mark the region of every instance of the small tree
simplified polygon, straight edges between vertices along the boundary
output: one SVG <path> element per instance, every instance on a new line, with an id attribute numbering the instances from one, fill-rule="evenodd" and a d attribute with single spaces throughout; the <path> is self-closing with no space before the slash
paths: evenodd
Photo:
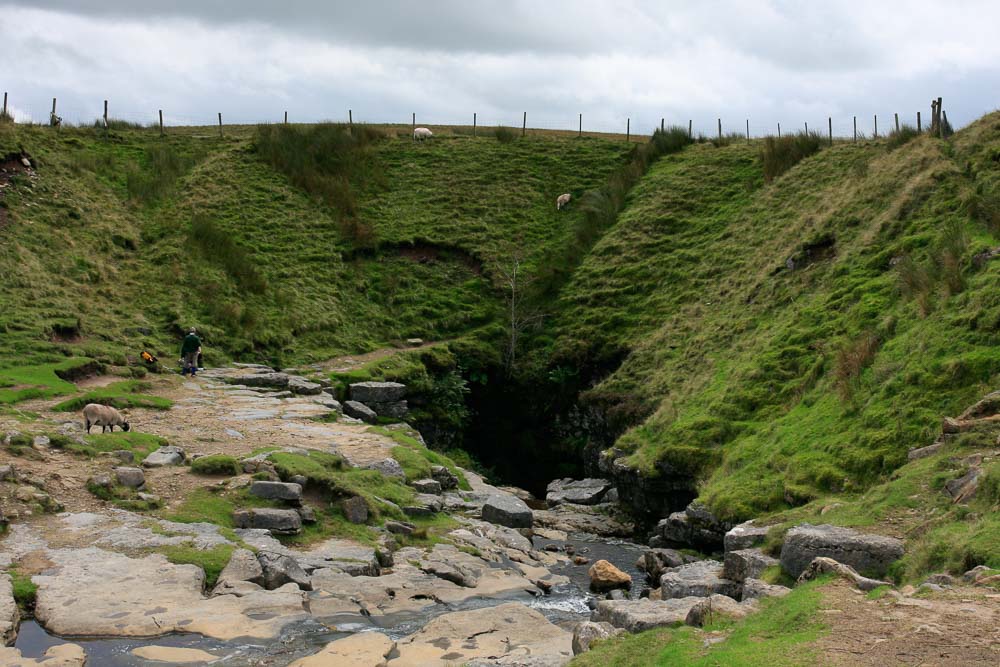
<path id="1" fill-rule="evenodd" d="M 492 262 L 496 277 L 504 294 L 506 337 L 503 351 L 504 365 L 509 376 L 517 364 L 519 347 L 525 333 L 545 317 L 529 300 L 530 287 L 536 278 L 526 270 L 523 250 L 518 247 L 513 247 Z"/>

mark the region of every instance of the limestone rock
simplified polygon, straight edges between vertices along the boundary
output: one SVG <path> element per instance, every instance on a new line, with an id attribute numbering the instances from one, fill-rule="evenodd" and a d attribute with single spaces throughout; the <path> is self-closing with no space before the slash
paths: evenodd
<path id="1" fill-rule="evenodd" d="M 724 548 L 726 552 L 752 548 L 764 543 L 770 527 L 755 525 L 752 520 L 747 522 L 740 524 L 727 531 L 724 537 Z"/>
<path id="2" fill-rule="evenodd" d="M 756 604 L 752 599 L 740 604 L 730 597 L 716 594 L 703 599 L 691 608 L 685 620 L 685 624 L 696 627 L 701 627 L 715 620 L 716 616 L 723 616 L 730 619 L 738 620 L 757 610 Z"/>
<path id="3" fill-rule="evenodd" d="M 623 634 L 625 630 L 621 628 L 617 628 L 606 622 L 601 622 L 583 621 L 574 627 L 572 642 L 572 648 L 574 655 L 586 652 L 590 649 L 592 643 L 597 640 L 602 640 Z"/>
<path id="4" fill-rule="evenodd" d="M 406 400 L 393 402 L 369 402 L 364 404 L 375 412 L 378 416 L 396 419 L 404 419 L 408 414 L 408 402 Z"/>
<path id="5" fill-rule="evenodd" d="M 658 627 L 683 624 L 691 608 L 704 598 L 692 596 L 688 597 L 660 600 L 643 599 L 637 600 L 613 601 L 607 600 L 599 601 L 591 617 L 591 621 L 609 623 L 615 627 L 622 628 L 631 633 L 636 633 Z"/>
<path id="6" fill-rule="evenodd" d="M 459 478 L 454 474 L 445 466 L 436 465 L 431 467 L 431 477 L 440 484 L 442 490 L 445 491 L 457 488 L 459 484 Z"/>
<path id="7" fill-rule="evenodd" d="M 259 508 L 253 508 L 244 510 L 236 510 L 233 517 L 235 525 L 239 528 L 251 528 L 264 529 L 276 534 L 292 535 L 301 532 L 301 518 L 295 510 L 287 509 Z"/>
<path id="8" fill-rule="evenodd" d="M 816 557 L 798 577 L 797 584 L 809 581 L 823 574 L 833 573 L 851 582 L 862 591 L 869 591 L 882 586 L 890 586 L 890 582 L 873 579 L 862 576 L 852 567 L 827 557 Z"/>
<path id="9" fill-rule="evenodd" d="M 297 376 L 289 376 L 288 380 L 287 387 L 293 394 L 302 395 L 319 395 L 322 391 L 323 387 L 318 383 L 310 381 L 305 378 Z"/>
<path id="10" fill-rule="evenodd" d="M 592 590 L 599 591 L 606 591 L 618 588 L 627 588 L 631 586 L 632 581 L 631 576 L 616 567 L 608 561 L 603 559 L 595 562 L 590 568 L 588 572 L 590 579 L 590 586 Z"/>
<path id="11" fill-rule="evenodd" d="M 80 645 L 67 643 L 54 646 L 47 649 L 41 658 L 35 659 L 22 657 L 21 651 L 12 647 L 6 647 L 0 646 L 0 667 L 84 667 L 86 660 L 86 655 L 84 650 Z"/>
<path id="12" fill-rule="evenodd" d="M 532 511 L 523 501 L 509 493 L 498 492 L 489 496 L 484 503 L 481 511 L 483 520 L 512 528 L 531 528 L 533 521 Z"/>
<path id="13" fill-rule="evenodd" d="M 412 534 L 415 529 L 415 525 L 405 522 L 401 522 L 389 520 L 385 522 L 385 528 L 391 533 L 398 534 L 406 536 Z"/>
<path id="14" fill-rule="evenodd" d="M 367 522 L 369 514 L 368 506 L 364 498 L 356 495 L 346 499 L 341 502 L 341 509 L 348 521 L 354 524 L 363 524 Z"/>
<path id="15" fill-rule="evenodd" d="M 251 582 L 259 585 L 263 583 L 264 579 L 263 569 L 256 555 L 249 550 L 240 548 L 233 551 L 229 561 L 218 577 L 216 588 L 212 595 L 223 589 L 229 584 L 237 582 Z"/>
<path id="16" fill-rule="evenodd" d="M 17 635 L 20 618 L 19 610 L 13 595 L 13 587 L 11 577 L 5 572 L 0 572 L 0 646 L 12 644 Z"/>
<path id="17" fill-rule="evenodd" d="M 199 649 L 178 647 L 149 645 L 136 647 L 130 651 L 131 654 L 143 660 L 174 665 L 197 664 L 210 663 L 216 661 L 220 657 Z"/>
<path id="18" fill-rule="evenodd" d="M 694 501 L 682 512 L 674 512 L 657 524 L 657 531 L 668 544 L 684 546 L 690 546 L 703 551 L 713 551 L 724 545 L 724 535 L 732 528 L 731 524 L 720 520 L 716 517 L 704 506 Z"/>
<path id="19" fill-rule="evenodd" d="M 302 486 L 297 483 L 292 483 L 256 480 L 251 483 L 249 491 L 254 496 L 267 499 L 291 501 L 296 503 L 301 502 L 302 496 Z"/>
<path id="20" fill-rule="evenodd" d="M 955 503 L 964 503 L 974 499 L 978 490 L 981 473 L 981 469 L 977 467 L 972 467 L 965 474 L 958 478 L 948 481 L 945 485 L 945 489 Z"/>
<path id="21" fill-rule="evenodd" d="M 738 597 L 740 587 L 738 583 L 722 577 L 722 564 L 713 560 L 706 560 L 684 565 L 667 572 L 660 578 L 660 586 L 663 599 L 682 598 L 691 596 L 706 597 L 713 594 L 721 594 L 734 598 Z"/>
<path id="22" fill-rule="evenodd" d="M 742 601 L 765 598 L 766 597 L 782 597 L 792 591 L 785 586 L 769 584 L 761 580 L 753 578 L 748 578 L 743 582 L 741 598 Z"/>
<path id="23" fill-rule="evenodd" d="M 780 556 L 781 566 L 794 577 L 798 577 L 816 557 L 826 557 L 849 566 L 860 572 L 871 573 L 876 576 L 883 576 L 891 564 L 903 556 L 904 550 L 902 541 L 894 538 L 860 533 L 851 529 L 826 525 L 813 526 L 807 523 L 788 530 Z"/>
<path id="24" fill-rule="evenodd" d="M 645 572 L 653 582 L 658 582 L 667 570 L 695 561 L 697 559 L 672 549 L 659 548 L 647 549 L 638 559 L 637 567 Z"/>
<path id="25" fill-rule="evenodd" d="M 142 487 L 145 483 L 145 476 L 142 468 L 130 467 L 119 467 L 115 469 L 115 473 L 118 484 L 130 488 L 137 488 Z"/>
<path id="26" fill-rule="evenodd" d="M 143 462 L 143 466 L 147 468 L 161 467 L 173 465 L 179 465 L 183 463 L 185 458 L 185 454 L 182 448 L 175 446 L 162 446 L 148 455 Z"/>
<path id="27" fill-rule="evenodd" d="M 261 372 L 257 373 L 225 377 L 224 381 L 229 384 L 234 384 L 243 385 L 247 387 L 260 387 L 274 389 L 287 389 L 289 384 L 289 375 L 279 372 Z"/>
<path id="28" fill-rule="evenodd" d="M 437 480 L 431 479 L 422 479 L 413 481 L 410 485 L 417 491 L 421 493 L 432 494 L 441 494 L 442 490 L 442 485 Z"/>
<path id="29" fill-rule="evenodd" d="M 380 632 L 360 632 L 329 643 L 319 652 L 292 662 L 288 667 L 386 667 L 387 656 L 395 649 L 396 643 Z"/>
<path id="30" fill-rule="evenodd" d="M 376 423 L 378 414 L 366 405 L 357 401 L 351 400 L 343 402 L 344 414 L 350 417 L 361 420 L 367 423 Z"/>
<path id="31" fill-rule="evenodd" d="M 401 401 L 405 398 L 407 389 L 405 385 L 394 382 L 370 382 L 353 383 L 349 386 L 350 398 L 354 401 L 364 403 L 389 403 Z"/>
<path id="32" fill-rule="evenodd" d="M 403 479 L 406 477 L 405 472 L 399 462 L 392 458 L 388 458 L 365 465 L 364 468 L 379 471 L 383 476 Z"/>
<path id="33" fill-rule="evenodd" d="M 271 552 L 262 552 L 257 555 L 257 559 L 262 569 L 262 585 L 268 590 L 278 589 L 287 584 L 292 583 L 305 590 L 313 590 L 309 577 L 298 563 L 288 555 Z"/>
<path id="34" fill-rule="evenodd" d="M 551 481 L 547 486 L 546 501 L 550 507 L 565 502 L 586 505 L 592 505 L 601 502 L 602 498 L 611 487 L 611 482 L 604 479 L 590 478 L 579 480 L 574 480 L 568 478 Z"/>
<path id="35" fill-rule="evenodd" d="M 725 556 L 722 577 L 741 583 L 748 578 L 756 578 L 769 567 L 780 564 L 778 560 L 765 554 L 759 549 L 752 548 L 726 552 Z"/>

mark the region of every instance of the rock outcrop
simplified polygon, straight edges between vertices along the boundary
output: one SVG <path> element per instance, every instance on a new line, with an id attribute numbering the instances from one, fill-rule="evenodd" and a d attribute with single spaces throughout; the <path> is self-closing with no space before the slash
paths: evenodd
<path id="1" fill-rule="evenodd" d="M 550 482 L 547 487 L 546 501 L 550 507 L 564 503 L 570 503 L 584 505 L 591 505 L 598 504 L 611 487 L 611 483 L 604 479 L 590 478 L 579 480 L 567 478 Z"/>
<path id="2" fill-rule="evenodd" d="M 861 533 L 851 529 L 826 525 L 814 526 L 806 523 L 788 530 L 780 555 L 781 566 L 794 577 L 800 576 L 816 557 L 826 557 L 850 566 L 860 572 L 883 577 L 891 564 L 903 556 L 904 550 L 902 541 L 894 538 Z"/>
<path id="3" fill-rule="evenodd" d="M 521 500 L 512 494 L 499 492 L 490 495 L 483 504 L 481 513 L 482 520 L 513 528 L 531 528 L 533 523 L 533 517 L 531 509 Z"/>
<path id="4" fill-rule="evenodd" d="M 635 633 L 659 627 L 683 624 L 692 607 L 704 598 L 698 597 L 686 597 L 666 600 L 654 600 L 648 599 L 615 601 L 611 600 L 599 601 L 591 617 L 591 621 L 609 623 L 615 627 L 621 628 L 631 633 Z"/>
<path id="5" fill-rule="evenodd" d="M 591 645 L 594 641 L 606 639 L 623 634 L 625 630 L 621 628 L 617 628 L 609 623 L 603 622 L 583 621 L 574 627 L 572 642 L 572 649 L 575 656 L 590 650 Z"/>
<path id="6" fill-rule="evenodd" d="M 698 597 L 707 597 L 714 594 L 726 595 L 735 599 L 739 597 L 740 587 L 738 582 L 723 578 L 722 573 L 723 568 L 720 562 L 712 560 L 706 560 L 687 564 L 669 571 L 662 575 L 660 581 L 661 595 L 664 600 L 675 598 Z"/>

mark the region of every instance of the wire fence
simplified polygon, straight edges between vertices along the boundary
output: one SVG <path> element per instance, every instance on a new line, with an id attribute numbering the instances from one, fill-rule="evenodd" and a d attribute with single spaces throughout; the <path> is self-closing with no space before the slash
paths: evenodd
<path id="1" fill-rule="evenodd" d="M 20 105 L 4 92 L 3 113 L 18 123 L 50 125 L 55 117 L 66 125 L 90 126 L 116 120 L 147 127 L 168 129 L 172 127 L 219 127 L 282 123 L 310 124 L 325 121 L 405 127 L 468 128 L 474 132 L 486 134 L 501 126 L 525 133 L 538 130 L 559 133 L 575 133 L 582 136 L 620 136 L 640 142 L 658 128 L 677 126 L 687 129 L 691 136 L 742 138 L 749 140 L 802 132 L 817 133 L 832 140 L 861 139 L 884 137 L 904 126 L 927 130 L 930 116 L 918 111 L 905 114 L 893 113 L 845 117 L 819 117 L 794 123 L 777 122 L 765 124 L 747 118 L 727 117 L 688 119 L 662 117 L 658 119 L 625 117 L 619 122 L 609 122 L 604 115 L 579 113 L 571 118 L 524 112 L 516 115 L 492 113 L 485 116 L 475 112 L 444 117 L 426 118 L 414 112 L 400 116 L 391 116 L 380 110 L 348 109 L 316 117 L 300 118 L 285 110 L 275 111 L 268 115 L 248 115 L 241 111 L 203 114 L 174 113 L 167 109 L 133 110 L 116 108 L 106 100 L 102 106 L 61 105 L 54 98 L 50 109 L 31 103 Z"/>

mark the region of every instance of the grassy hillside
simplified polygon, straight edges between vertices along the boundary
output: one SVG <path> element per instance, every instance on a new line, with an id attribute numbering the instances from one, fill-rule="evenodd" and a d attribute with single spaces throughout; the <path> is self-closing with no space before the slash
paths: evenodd
<path id="1" fill-rule="evenodd" d="M 744 518 L 799 505 L 833 493 L 857 491 L 884 479 L 904 462 L 908 448 L 931 443 L 943 415 L 956 413 L 1000 382 L 1000 262 L 973 264 L 976 253 L 998 245 L 996 209 L 998 198 L 1000 114 L 991 114 L 947 141 L 922 136 L 893 149 L 884 142 L 828 147 L 765 186 L 755 145 L 698 145 L 658 163 L 637 188 L 615 227 L 600 241 L 560 297 L 550 352 L 556 363 L 570 368 L 584 360 L 625 358 L 620 367 L 583 397 L 631 427 L 616 441 L 617 454 L 648 475 L 694 475 L 701 497 L 726 518 Z"/>

